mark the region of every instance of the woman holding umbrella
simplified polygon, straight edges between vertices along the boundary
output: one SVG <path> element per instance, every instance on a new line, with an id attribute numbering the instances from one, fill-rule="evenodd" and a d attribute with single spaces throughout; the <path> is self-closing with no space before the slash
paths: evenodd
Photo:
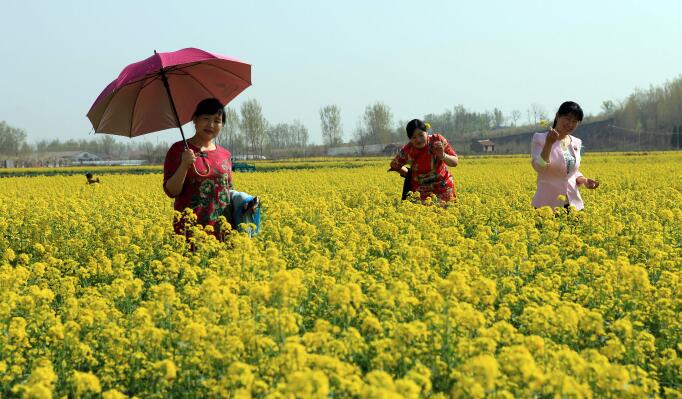
<path id="1" fill-rule="evenodd" d="M 195 135 L 187 140 L 187 147 L 182 140 L 173 144 L 167 153 L 164 164 L 164 191 L 170 197 L 175 199 L 174 209 L 181 212 L 188 208 L 193 210 L 199 224 L 214 226 L 216 235 L 221 239 L 224 233 L 217 224 L 219 216 L 225 216 L 236 228 L 241 221 L 233 219 L 234 211 L 231 199 L 236 192 L 232 191 L 232 172 L 231 153 L 226 149 L 214 143 L 225 122 L 225 113 L 223 104 L 213 97 L 200 101 L 192 117 L 195 128 Z M 241 195 L 239 206 L 243 208 L 239 214 L 259 212 L 257 197 L 247 197 L 246 202 Z M 181 218 L 174 223 L 176 233 L 187 235 L 185 220 Z"/>
<path id="2" fill-rule="evenodd" d="M 233 58 L 195 48 L 186 48 L 172 52 L 156 52 L 150 57 L 126 66 L 117 77 L 100 93 L 87 114 L 96 133 L 103 133 L 134 137 L 175 127 L 179 129 L 183 140 L 173 145 L 167 154 L 164 170 L 164 192 L 175 200 L 175 209 L 182 211 L 188 207 L 194 211 L 202 225 L 215 225 L 220 215 L 232 216 L 231 223 L 238 225 L 243 220 L 252 221 L 258 226 L 259 219 L 250 210 L 257 212 L 257 199 L 247 195 L 230 196 L 231 180 L 231 161 L 229 151 L 214 144 L 214 140 L 224 124 L 225 114 L 223 107 L 251 84 L 251 65 Z M 195 124 L 196 134 L 186 143 L 182 125 L 191 121 Z M 233 202 L 234 197 L 244 203 L 243 213 L 225 212 Z M 175 223 L 176 231 L 183 234 L 184 224 Z"/>

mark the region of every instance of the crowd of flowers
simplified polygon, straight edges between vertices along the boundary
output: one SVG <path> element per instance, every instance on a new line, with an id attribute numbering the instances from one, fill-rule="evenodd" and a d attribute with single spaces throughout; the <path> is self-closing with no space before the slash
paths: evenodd
<path id="1" fill-rule="evenodd" d="M 635 156 L 594 154 L 583 158 L 583 172 L 603 182 L 599 190 L 584 192 L 585 212 L 531 208 L 536 177 L 527 158 L 462 158 L 454 171 L 458 201 L 447 207 L 400 200 L 402 178 L 386 171 L 389 160 L 356 161 L 352 167 L 235 174 L 236 188 L 260 196 L 263 212 L 262 234 L 252 239 L 234 232 L 223 244 L 197 227 L 192 243 L 172 233 L 173 206 L 161 189 L 161 175 L 104 175 L 100 184 L 86 185 L 83 176 L 17 177 L 0 179 L 0 397 L 47 398 L 182 398 L 205 397 L 256 398 L 516 398 L 600 398 L 682 397 L 682 173 L 682 153 Z"/>

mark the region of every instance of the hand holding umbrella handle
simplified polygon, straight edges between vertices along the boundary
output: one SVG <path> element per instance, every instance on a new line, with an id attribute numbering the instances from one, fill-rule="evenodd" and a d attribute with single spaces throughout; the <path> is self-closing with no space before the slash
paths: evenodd
<path id="1" fill-rule="evenodd" d="M 180 122 L 170 89 L 167 77 L 163 68 L 159 70 L 161 76 L 163 84 L 166 90 L 171 107 L 176 120 L 177 125 L 180 130 L 181 134 L 186 150 L 189 150 L 189 146 L 185 137 L 181 122 Z M 204 163 L 207 167 L 207 170 L 205 174 L 200 173 L 196 167 L 195 162 L 191 163 L 196 174 L 202 177 L 207 177 L 210 173 L 210 166 L 205 160 Z M 198 157 L 202 157 L 201 152 Z M 156 55 L 156 49 L 155 52 Z"/>
<path id="2" fill-rule="evenodd" d="M 194 170 L 196 174 L 202 177 L 205 177 L 209 175 L 211 171 L 210 164 L 204 159 L 204 164 L 207 170 L 205 174 L 200 173 L 196 167 L 195 163 L 198 158 L 206 158 L 207 156 L 206 154 L 201 152 L 196 153 L 191 149 L 187 148 L 182 152 L 181 162 L 185 164 L 187 168 L 191 165 Z"/>

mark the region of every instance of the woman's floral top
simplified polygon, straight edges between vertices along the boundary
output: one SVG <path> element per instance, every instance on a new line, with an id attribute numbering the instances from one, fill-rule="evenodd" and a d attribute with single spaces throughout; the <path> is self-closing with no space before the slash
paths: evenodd
<path id="1" fill-rule="evenodd" d="M 420 149 L 413 146 L 411 142 L 404 146 L 395 157 L 392 162 L 392 167 L 397 168 L 401 167 L 406 164 L 411 164 L 411 191 L 418 192 L 422 200 L 434 193 L 441 201 L 448 201 L 455 198 L 455 193 L 453 179 L 446 165 L 443 161 L 436 159 L 433 153 L 433 144 L 439 140 L 443 145 L 444 153 L 448 155 L 455 155 L 455 151 L 444 137 L 438 134 L 433 134 L 428 136 L 428 140 L 427 145 Z"/>
<path id="2" fill-rule="evenodd" d="M 201 152 L 199 148 L 188 143 L 190 148 L 198 155 L 193 167 L 188 170 L 181 193 L 175 198 L 174 209 L 181 212 L 188 207 L 196 214 L 198 223 L 202 225 L 215 225 L 219 216 L 224 216 L 229 219 L 229 212 L 230 198 L 229 191 L 232 186 L 232 165 L 230 152 L 224 148 L 216 145 L 216 150 Z M 165 187 L 167 180 L 171 178 L 180 165 L 182 152 L 186 149 L 182 141 L 172 145 L 166 156 L 164 166 L 164 191 L 169 195 Z M 183 226 L 176 225 L 176 231 Z"/>

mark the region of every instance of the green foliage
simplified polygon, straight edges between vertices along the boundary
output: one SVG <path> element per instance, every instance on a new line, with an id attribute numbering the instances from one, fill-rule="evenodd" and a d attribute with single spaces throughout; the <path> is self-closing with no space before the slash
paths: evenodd
<path id="1" fill-rule="evenodd" d="M 4 121 L 0 121 L 0 154 L 5 154 L 18 155 L 21 150 L 25 147 L 26 131 L 23 129 L 12 127 Z"/>

